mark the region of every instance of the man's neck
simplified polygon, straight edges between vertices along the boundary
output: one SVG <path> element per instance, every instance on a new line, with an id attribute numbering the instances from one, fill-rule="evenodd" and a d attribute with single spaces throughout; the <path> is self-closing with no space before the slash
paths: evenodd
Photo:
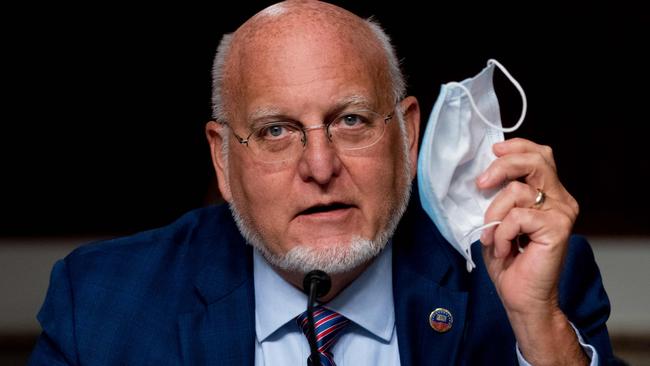
<path id="1" fill-rule="evenodd" d="M 329 274 L 331 279 L 331 289 L 324 297 L 319 298 L 319 302 L 326 303 L 335 297 L 366 270 L 375 258 L 373 259 L 350 271 L 342 273 L 333 274 Z M 277 267 L 273 266 L 273 269 L 286 281 L 302 291 L 302 285 L 305 274 L 287 271 Z"/>

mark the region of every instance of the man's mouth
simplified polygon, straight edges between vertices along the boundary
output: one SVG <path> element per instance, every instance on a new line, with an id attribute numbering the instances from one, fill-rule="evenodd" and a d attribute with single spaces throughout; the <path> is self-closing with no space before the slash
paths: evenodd
<path id="1" fill-rule="evenodd" d="M 333 212 L 339 210 L 343 210 L 348 209 L 353 207 L 352 205 L 338 202 L 335 202 L 330 204 L 320 204 L 312 206 L 300 212 L 299 212 L 297 216 L 308 215 L 312 215 Z"/>

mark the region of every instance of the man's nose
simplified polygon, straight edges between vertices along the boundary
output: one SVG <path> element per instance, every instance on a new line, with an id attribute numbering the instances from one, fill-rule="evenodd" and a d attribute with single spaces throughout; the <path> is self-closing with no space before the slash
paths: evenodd
<path id="1" fill-rule="evenodd" d="M 320 185 L 325 185 L 329 183 L 332 178 L 339 175 L 341 168 L 341 162 L 334 146 L 327 135 L 328 131 L 326 125 L 319 125 L 305 128 L 305 144 L 303 153 L 299 161 L 299 174 L 304 181 L 310 181 L 312 180 Z M 322 129 L 322 132 L 317 131 Z"/>

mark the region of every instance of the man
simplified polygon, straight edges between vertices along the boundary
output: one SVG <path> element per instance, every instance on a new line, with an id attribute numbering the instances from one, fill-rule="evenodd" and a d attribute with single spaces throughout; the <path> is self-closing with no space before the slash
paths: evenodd
<path id="1" fill-rule="evenodd" d="M 387 36 L 377 26 L 333 5 L 310 1 L 288 1 L 263 10 L 221 41 L 215 61 L 213 99 L 215 121 L 205 126 L 220 190 L 230 209 L 214 207 L 193 211 L 168 227 L 82 248 L 55 265 L 47 298 L 39 316 L 43 329 L 30 364 L 84 364 L 88 365 L 139 364 L 291 365 L 305 363 L 310 347 L 300 327 L 307 297 L 301 292 L 304 273 L 317 268 L 330 274 L 333 284 L 315 315 L 337 320 L 329 342 L 320 351 L 323 364 L 354 365 L 491 364 L 586 364 L 606 361 L 612 357 L 605 322 L 610 309 L 589 246 L 581 238 L 568 239 L 579 207 L 557 178 L 551 149 L 517 138 L 494 146 L 498 158 L 477 181 L 478 188 L 490 189 L 512 180 L 491 204 L 484 221 L 503 221 L 482 234 L 483 258 L 472 273 L 466 273 L 463 259 L 453 251 L 418 205 L 417 191 L 410 199 L 410 187 L 416 172 L 420 115 L 417 99 L 405 96 L 404 82 Z M 517 255 L 510 242 L 522 232 L 532 240 L 523 253 Z M 539 186 L 547 194 L 544 203 L 534 206 Z"/>

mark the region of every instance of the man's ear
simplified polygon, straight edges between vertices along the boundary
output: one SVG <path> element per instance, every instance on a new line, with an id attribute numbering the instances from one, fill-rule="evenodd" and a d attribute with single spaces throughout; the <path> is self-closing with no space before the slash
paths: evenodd
<path id="1" fill-rule="evenodd" d="M 401 110 L 402 110 L 408 139 L 408 145 L 411 168 L 411 179 L 414 179 L 416 174 L 417 168 L 418 146 L 420 123 L 420 113 L 419 104 L 416 98 L 411 96 L 405 98 L 400 102 Z"/>
<path id="2" fill-rule="evenodd" d="M 215 121 L 211 121 L 206 124 L 205 131 L 210 147 L 212 161 L 217 177 L 218 187 L 222 196 L 226 202 L 231 202 L 231 197 L 232 197 L 226 173 L 226 158 L 223 153 L 223 147 L 224 141 L 223 134 L 228 133 L 226 126 Z"/>

